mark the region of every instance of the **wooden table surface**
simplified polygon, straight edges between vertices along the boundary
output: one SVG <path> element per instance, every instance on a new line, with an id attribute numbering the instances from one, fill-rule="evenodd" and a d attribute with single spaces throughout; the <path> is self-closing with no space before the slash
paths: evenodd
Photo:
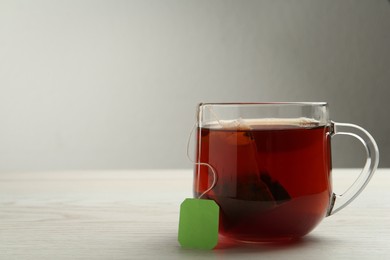
<path id="1" fill-rule="evenodd" d="M 0 173 L 0 260 L 23 259 L 200 259 L 279 259 L 390 259 L 390 169 L 380 169 L 376 173 L 371 182 L 359 197 L 345 209 L 333 216 L 324 219 L 314 231 L 300 241 L 282 245 L 268 244 L 246 245 L 222 245 L 217 249 L 207 251 L 182 249 L 177 242 L 177 235 L 180 203 L 187 197 L 192 197 L 192 170 L 153 170 L 107 171 L 42 172 L 20 173 Z M 335 169 L 333 173 L 336 191 L 345 188 L 355 177 L 357 170 L 347 170 Z"/>

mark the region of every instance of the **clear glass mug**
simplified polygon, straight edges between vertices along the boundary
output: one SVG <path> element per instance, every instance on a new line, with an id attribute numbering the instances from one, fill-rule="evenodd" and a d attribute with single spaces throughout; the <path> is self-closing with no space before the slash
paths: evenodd
<path id="1" fill-rule="evenodd" d="M 280 102 L 276 103 L 199 103 L 197 114 L 196 155 L 194 179 L 194 196 L 203 199 L 213 199 L 220 207 L 220 215 L 219 234 L 236 240 L 252 242 L 261 241 L 273 241 L 299 238 L 310 232 L 324 217 L 332 215 L 346 206 L 364 189 L 378 166 L 379 158 L 378 148 L 373 138 L 366 130 L 353 124 L 337 123 L 330 120 L 327 102 Z M 340 195 L 333 193 L 331 174 L 332 167 L 331 158 L 331 138 L 336 135 L 349 135 L 358 139 L 365 147 L 367 158 L 364 168 L 357 179 L 346 192 Z"/>

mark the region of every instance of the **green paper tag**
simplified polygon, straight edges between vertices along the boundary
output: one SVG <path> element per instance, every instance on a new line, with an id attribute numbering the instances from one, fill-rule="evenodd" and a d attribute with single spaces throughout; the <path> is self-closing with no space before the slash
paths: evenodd
<path id="1" fill-rule="evenodd" d="M 217 245 L 218 241 L 219 210 L 219 207 L 214 200 L 196 199 L 191 199 L 187 198 L 182 202 L 180 209 L 180 215 L 178 237 L 179 242 L 181 246 L 186 248 L 209 249 L 213 249 Z"/>

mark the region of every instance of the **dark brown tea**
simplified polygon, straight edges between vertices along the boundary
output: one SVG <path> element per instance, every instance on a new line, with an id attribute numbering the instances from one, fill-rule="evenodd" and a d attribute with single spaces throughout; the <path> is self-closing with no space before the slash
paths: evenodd
<path id="1" fill-rule="evenodd" d="M 198 128 L 197 160 L 212 166 L 216 172 L 217 178 L 215 185 L 212 189 L 202 196 L 203 199 L 214 199 L 220 207 L 220 225 L 219 229 L 221 234 L 241 241 L 263 241 L 285 239 L 301 237 L 308 233 L 325 217 L 331 197 L 331 165 L 330 144 L 328 134 L 328 127 L 312 123 L 274 121 L 266 122 L 258 121 L 234 127 L 223 127 L 219 124 Z M 194 189 L 197 198 L 211 187 L 214 179 L 210 166 L 196 165 Z"/>

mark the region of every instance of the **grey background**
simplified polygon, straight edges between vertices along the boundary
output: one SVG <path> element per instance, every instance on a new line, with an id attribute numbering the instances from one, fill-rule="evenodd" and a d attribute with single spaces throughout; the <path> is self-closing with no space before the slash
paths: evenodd
<path id="1" fill-rule="evenodd" d="M 355 123 L 367 129 L 377 140 L 381 153 L 380 167 L 390 167 L 389 115 L 390 107 L 390 3 L 385 0 L 325 1 L 321 0 L 215 1 L 158 1 L 86 1 L 0 1 L 0 172 L 13 171 L 92 169 L 169 168 L 190 168 L 191 164 L 186 157 L 186 143 L 195 119 L 195 107 L 198 102 L 249 101 L 328 101 L 332 120 Z M 334 141 L 334 167 L 359 167 L 363 165 L 364 150 L 354 139 L 337 137 Z"/>

